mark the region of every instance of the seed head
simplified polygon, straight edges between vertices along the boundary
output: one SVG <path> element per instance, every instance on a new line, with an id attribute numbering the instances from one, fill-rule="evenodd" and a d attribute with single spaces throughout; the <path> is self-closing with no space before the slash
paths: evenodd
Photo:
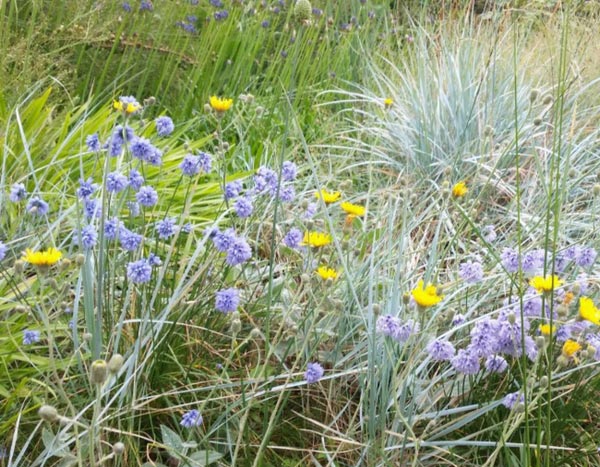
<path id="1" fill-rule="evenodd" d="M 92 384 L 102 385 L 106 381 L 108 374 L 108 367 L 106 361 L 102 360 L 97 360 L 92 363 L 90 371 L 90 380 Z"/>

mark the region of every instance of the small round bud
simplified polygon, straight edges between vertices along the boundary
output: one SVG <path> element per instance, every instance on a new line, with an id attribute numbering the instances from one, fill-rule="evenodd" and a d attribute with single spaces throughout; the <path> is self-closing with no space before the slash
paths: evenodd
<path id="1" fill-rule="evenodd" d="M 78 254 L 75 259 L 77 265 L 82 266 L 85 262 L 85 256 L 82 254 Z"/>
<path id="2" fill-rule="evenodd" d="M 303 199 L 300 205 L 302 209 L 304 209 L 308 208 L 308 207 L 310 203 L 308 200 L 304 199 L 304 201 Z"/>
<path id="3" fill-rule="evenodd" d="M 538 117 L 535 117 L 533 120 L 533 124 L 536 126 L 540 126 L 542 123 L 543 122 L 542 118 Z"/>
<path id="4" fill-rule="evenodd" d="M 297 21 L 301 22 L 305 22 L 310 20 L 312 12 L 312 8 L 311 3 L 307 0 L 297 0 L 293 10 L 294 16 Z"/>
<path id="5" fill-rule="evenodd" d="M 450 189 L 448 188 L 443 188 L 441 191 L 442 197 L 447 198 L 450 196 Z"/>
<path id="6" fill-rule="evenodd" d="M 571 286 L 571 290 L 575 295 L 579 295 L 579 294 L 581 290 L 581 285 L 578 283 L 574 283 L 572 287 Z"/>
<path id="7" fill-rule="evenodd" d="M 241 330 L 242 328 L 242 323 L 240 319 L 233 319 L 230 326 L 230 330 L 233 335 L 237 335 Z"/>
<path id="8" fill-rule="evenodd" d="M 411 194 L 410 198 L 409 198 L 412 203 L 413 201 L 413 203 L 419 199 L 419 195 L 415 194 L 417 193 L 412 193 L 414 194 Z"/>
<path id="9" fill-rule="evenodd" d="M 305 273 L 304 273 L 300 276 L 302 283 L 308 284 L 309 282 L 310 284 L 310 280 L 311 280 L 309 275 Z"/>
<path id="10" fill-rule="evenodd" d="M 543 99 L 542 103 L 544 104 L 542 105 L 548 105 L 552 104 L 553 100 L 553 97 L 550 95 L 546 95 Z"/>
<path id="11" fill-rule="evenodd" d="M 486 137 L 490 137 L 494 135 L 494 130 L 492 126 L 488 125 L 486 125 L 483 131 L 483 136 Z"/>
<path id="12" fill-rule="evenodd" d="M 258 118 L 262 117 L 265 111 L 265 108 L 261 106 L 257 106 L 255 111 Z"/>
<path id="13" fill-rule="evenodd" d="M 25 264 L 23 261 L 19 260 L 16 260 L 14 264 L 14 269 L 15 273 L 19 274 L 23 273 L 23 272 L 25 268 Z"/>
<path id="14" fill-rule="evenodd" d="M 91 333 L 87 332 L 83 334 L 82 337 L 84 341 L 89 343 L 93 339 L 93 335 Z"/>
<path id="15" fill-rule="evenodd" d="M 538 98 L 540 94 L 539 90 L 537 89 L 532 89 L 529 96 L 529 100 L 531 103 L 535 102 Z"/>
<path id="16" fill-rule="evenodd" d="M 376 303 L 372 305 L 372 309 L 374 314 L 376 315 L 380 315 L 381 311 L 381 306 L 377 303 Z"/>
<path id="17" fill-rule="evenodd" d="M 228 142 L 224 142 L 223 141 L 222 146 L 223 151 L 228 151 L 230 148 L 230 144 Z"/>
<path id="18" fill-rule="evenodd" d="M 211 104 L 205 103 L 203 107 L 204 112 L 206 113 L 210 113 L 212 111 L 212 107 L 209 105 Z"/>
<path id="19" fill-rule="evenodd" d="M 568 176 L 571 178 L 575 178 L 578 174 L 577 170 L 573 168 L 570 168 L 568 172 Z"/>
<path id="20" fill-rule="evenodd" d="M 405 305 L 406 304 L 410 303 L 410 299 L 411 297 L 409 293 L 407 292 L 405 292 L 402 296 L 402 301 Z"/>
<path id="21" fill-rule="evenodd" d="M 600 184 L 595 184 L 593 187 L 593 192 L 594 196 L 599 196 L 600 194 Z"/>
<path id="22" fill-rule="evenodd" d="M 516 322 L 516 315 L 513 313 L 509 313 L 507 316 L 507 321 L 511 324 L 515 324 Z"/>
<path id="23" fill-rule="evenodd" d="M 586 349 L 589 357 L 592 358 L 595 356 L 596 352 L 597 351 L 595 347 L 591 345 L 588 345 Z"/>
<path id="24" fill-rule="evenodd" d="M 566 305 L 562 304 L 557 307 L 557 313 L 559 317 L 563 318 L 567 316 L 568 312 L 568 308 Z"/>
<path id="25" fill-rule="evenodd" d="M 108 363 L 108 371 L 113 374 L 115 374 L 119 372 L 122 367 L 124 363 L 124 357 L 120 354 L 116 353 L 118 354 L 113 354 Z"/>
<path id="26" fill-rule="evenodd" d="M 70 259 L 66 258 L 59 263 L 59 266 L 62 271 L 69 269 L 72 265 L 72 261 Z"/>
<path id="27" fill-rule="evenodd" d="M 90 380 L 92 384 L 102 385 L 106 381 L 108 374 L 108 369 L 106 361 L 102 360 L 97 360 L 92 363 L 90 371 Z"/>
<path id="28" fill-rule="evenodd" d="M 514 411 L 517 413 L 521 413 L 525 412 L 525 404 L 520 402 L 514 406 Z"/>
<path id="29" fill-rule="evenodd" d="M 561 356 L 558 356 L 556 362 L 559 367 L 567 367 L 569 364 L 569 358 L 563 355 L 559 355 Z"/>
<path id="30" fill-rule="evenodd" d="M 587 359 L 589 357 L 589 353 L 587 349 L 585 349 L 580 351 L 580 357 L 583 359 Z"/>
<path id="31" fill-rule="evenodd" d="M 342 248 L 344 249 L 348 249 L 350 247 L 350 243 L 348 239 L 344 239 L 341 243 Z"/>
<path id="32" fill-rule="evenodd" d="M 537 336 L 535 340 L 536 347 L 539 349 L 543 349 L 544 348 L 546 344 L 546 340 L 544 336 Z"/>
<path id="33" fill-rule="evenodd" d="M 536 378 L 532 376 L 531 376 L 527 378 L 526 383 L 529 388 L 531 388 L 535 386 L 536 382 Z"/>
<path id="34" fill-rule="evenodd" d="M 43 420 L 51 423 L 53 422 L 58 421 L 59 418 L 57 410 L 53 406 L 47 405 L 42 405 L 38 411 L 38 413 L 39 417 Z"/>
<path id="35" fill-rule="evenodd" d="M 315 224 L 314 220 L 311 219 L 306 222 L 306 226 L 308 230 L 312 230 L 314 228 Z"/>
<path id="36" fill-rule="evenodd" d="M 153 96 L 151 96 L 147 98 L 143 101 L 144 106 L 151 106 L 155 104 L 156 102 L 156 98 Z"/>
<path id="37" fill-rule="evenodd" d="M 22 305 L 16 305 L 13 310 L 18 313 L 24 313 L 28 311 L 28 309 L 26 306 Z"/>
<path id="38" fill-rule="evenodd" d="M 116 442 L 112 447 L 113 453 L 116 455 L 120 455 L 124 452 L 125 448 L 125 445 L 121 442 Z"/>
<path id="39" fill-rule="evenodd" d="M 544 388 L 548 386 L 549 382 L 549 378 L 545 375 L 540 378 L 540 382 L 538 383 L 541 385 L 539 386 Z"/>
<path id="40" fill-rule="evenodd" d="M 448 180 L 444 180 L 446 181 L 443 181 L 442 186 L 441 184 L 442 189 L 448 189 L 450 186 L 450 184 Z M 448 170 L 448 168 L 444 169 L 447 170 Z"/>
<path id="41" fill-rule="evenodd" d="M 260 330 L 256 327 L 252 329 L 250 333 L 250 337 L 253 339 L 260 339 L 262 338 L 262 334 Z"/>
<path id="42" fill-rule="evenodd" d="M 53 278 L 48 278 L 46 283 L 47 283 L 48 286 L 53 289 L 56 290 L 58 289 L 58 282 Z"/>

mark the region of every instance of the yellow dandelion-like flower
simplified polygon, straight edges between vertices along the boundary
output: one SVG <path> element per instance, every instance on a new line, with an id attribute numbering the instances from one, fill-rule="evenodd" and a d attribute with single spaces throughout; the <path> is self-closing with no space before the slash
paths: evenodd
<path id="1" fill-rule="evenodd" d="M 321 266 L 317 269 L 316 274 L 319 275 L 322 279 L 326 280 L 329 279 L 334 280 L 338 278 L 339 274 L 335 269 L 326 267 L 327 266 Z"/>
<path id="2" fill-rule="evenodd" d="M 233 99 L 222 98 L 216 97 L 218 96 L 212 95 L 209 100 L 210 105 L 216 112 L 220 113 L 224 113 L 232 107 L 233 103 Z"/>
<path id="3" fill-rule="evenodd" d="M 393 107 L 392 106 L 394 102 L 392 98 L 389 97 L 384 99 L 384 106 L 387 108 Z"/>
<path id="4" fill-rule="evenodd" d="M 463 181 L 462 181 L 457 183 L 452 187 L 452 196 L 456 198 L 460 198 L 465 196 L 468 192 L 467 184 Z"/>
<path id="5" fill-rule="evenodd" d="M 336 191 L 334 192 L 330 192 L 326 190 L 322 190 L 318 191 L 315 193 L 315 197 L 323 200 L 326 204 L 330 204 L 335 202 L 339 200 L 341 196 L 341 193 Z"/>
<path id="6" fill-rule="evenodd" d="M 582 319 L 589 321 L 596 325 L 600 325 L 600 310 L 596 307 L 591 299 L 587 297 L 580 297 L 579 304 L 579 314 Z"/>
<path id="7" fill-rule="evenodd" d="M 113 107 L 115 110 L 123 112 L 128 115 L 132 114 L 142 109 L 141 105 L 137 102 L 127 102 L 122 100 L 118 100 L 113 102 Z"/>
<path id="8" fill-rule="evenodd" d="M 358 205 L 350 203 L 351 202 L 342 202 L 340 205 L 341 209 L 349 215 L 356 216 L 354 217 L 359 217 L 363 216 L 366 212 L 366 208 L 363 206 Z"/>
<path id="9" fill-rule="evenodd" d="M 549 336 L 551 334 L 555 334 L 556 330 L 556 326 L 548 324 L 543 324 L 539 326 L 540 333 L 545 336 Z"/>
<path id="10" fill-rule="evenodd" d="M 416 288 L 411 291 L 412 296 L 416 303 L 421 307 L 430 307 L 435 305 L 440 302 L 443 298 L 443 296 L 438 295 L 436 287 L 434 285 L 430 284 L 425 287 L 423 280 L 420 280 Z"/>
<path id="11" fill-rule="evenodd" d="M 114 101 L 113 104 L 113 108 L 118 111 L 122 111 L 124 107 L 123 108 L 123 103 L 120 101 Z"/>
<path id="12" fill-rule="evenodd" d="M 573 340 L 569 339 L 564 343 L 564 344 L 562 348 L 562 352 L 565 356 L 570 357 L 571 357 L 577 352 L 581 349 L 581 345 L 577 342 Z"/>
<path id="13" fill-rule="evenodd" d="M 22 258 L 22 260 L 33 265 L 43 267 L 48 267 L 53 265 L 57 263 L 62 257 L 62 253 L 55 248 L 48 248 L 47 250 L 34 252 L 34 251 L 30 249 L 26 249 L 25 254 Z"/>
<path id="14" fill-rule="evenodd" d="M 304 233 L 304 237 L 302 243 L 303 246 L 308 246 L 317 248 L 320 247 L 325 246 L 331 243 L 331 237 L 329 234 L 315 231 L 309 231 Z"/>
<path id="15" fill-rule="evenodd" d="M 536 276 L 531 279 L 529 283 L 532 287 L 536 289 L 540 293 L 549 292 L 558 287 L 562 285 L 563 281 L 559 279 L 557 275 L 547 275 L 544 277 L 540 276 Z"/>

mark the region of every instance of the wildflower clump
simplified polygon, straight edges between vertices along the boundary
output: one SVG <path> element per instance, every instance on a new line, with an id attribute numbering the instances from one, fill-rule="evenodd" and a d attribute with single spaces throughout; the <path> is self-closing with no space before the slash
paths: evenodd
<path id="1" fill-rule="evenodd" d="M 126 115 L 130 115 L 140 111 L 142 107 L 133 96 L 121 96 L 118 100 L 113 101 L 113 107 L 115 110 L 123 112 Z"/>

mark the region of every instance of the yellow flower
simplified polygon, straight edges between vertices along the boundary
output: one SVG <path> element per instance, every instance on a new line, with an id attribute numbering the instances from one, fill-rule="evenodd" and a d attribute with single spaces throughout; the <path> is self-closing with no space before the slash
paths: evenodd
<path id="1" fill-rule="evenodd" d="M 417 304 L 421 307 L 429 307 L 435 305 L 440 302 L 444 297 L 437 294 L 436 287 L 431 284 L 424 286 L 424 281 L 420 280 L 416 288 L 411 291 L 412 296 Z"/>
<path id="2" fill-rule="evenodd" d="M 317 270 L 316 272 L 321 278 L 325 280 L 329 279 L 334 280 L 338 278 L 339 274 L 335 269 L 329 268 L 325 266 L 320 266 Z"/>
<path id="3" fill-rule="evenodd" d="M 126 103 L 120 100 L 118 101 L 114 101 L 113 103 L 113 107 L 115 110 L 122 111 L 129 115 L 141 110 L 141 106 L 138 102 L 132 103 L 133 102 Z"/>
<path id="4" fill-rule="evenodd" d="M 581 318 L 588 321 L 592 322 L 593 324 L 600 325 L 600 310 L 596 307 L 591 299 L 587 297 L 581 297 L 579 301 L 579 313 Z"/>
<path id="5" fill-rule="evenodd" d="M 549 324 L 544 324 L 539 326 L 539 331 L 540 329 L 541 334 L 547 336 L 551 334 L 555 334 L 556 330 L 556 326 L 552 325 L 551 327 Z"/>
<path id="6" fill-rule="evenodd" d="M 468 190 L 466 183 L 463 181 L 456 183 L 452 188 L 452 196 L 456 198 L 464 197 L 467 194 Z"/>
<path id="7" fill-rule="evenodd" d="M 362 206 L 353 204 L 348 202 L 342 202 L 340 205 L 343 211 L 350 215 L 359 217 L 364 215 L 366 211 L 366 208 Z"/>
<path id="8" fill-rule="evenodd" d="M 47 267 L 51 266 L 57 263 L 62 257 L 62 253 L 55 248 L 49 248 L 45 251 L 41 251 L 35 252 L 30 249 L 26 249 L 25 254 L 22 258 L 22 260 L 36 266 Z"/>
<path id="9" fill-rule="evenodd" d="M 318 191 L 315 193 L 315 197 L 323 200 L 326 204 L 330 204 L 335 202 L 339 200 L 341 196 L 341 193 L 336 191 L 337 192 L 328 192 L 328 191 L 323 189 L 323 190 Z"/>
<path id="10" fill-rule="evenodd" d="M 390 108 L 393 104 L 394 103 L 393 99 L 388 97 L 384 99 L 384 105 L 386 108 Z"/>
<path id="11" fill-rule="evenodd" d="M 315 231 L 311 231 L 309 232 L 305 232 L 303 240 L 302 245 L 306 246 L 315 247 L 320 247 L 325 246 L 331 243 L 331 237 L 329 234 Z"/>
<path id="12" fill-rule="evenodd" d="M 540 293 L 549 292 L 557 287 L 562 285 L 563 281 L 559 279 L 557 275 L 547 275 L 544 277 L 540 276 L 536 276 L 532 278 L 529 282 L 530 286 L 534 288 Z"/>
<path id="13" fill-rule="evenodd" d="M 577 342 L 570 339 L 568 339 L 564 344 L 562 348 L 562 352 L 565 356 L 570 357 L 572 357 L 575 353 L 581 349 L 581 345 Z"/>
<path id="14" fill-rule="evenodd" d="M 211 96 L 209 101 L 210 105 L 216 112 L 223 113 L 230 109 L 233 104 L 233 99 L 229 99 L 225 98 L 223 99 L 213 95 Z"/>

